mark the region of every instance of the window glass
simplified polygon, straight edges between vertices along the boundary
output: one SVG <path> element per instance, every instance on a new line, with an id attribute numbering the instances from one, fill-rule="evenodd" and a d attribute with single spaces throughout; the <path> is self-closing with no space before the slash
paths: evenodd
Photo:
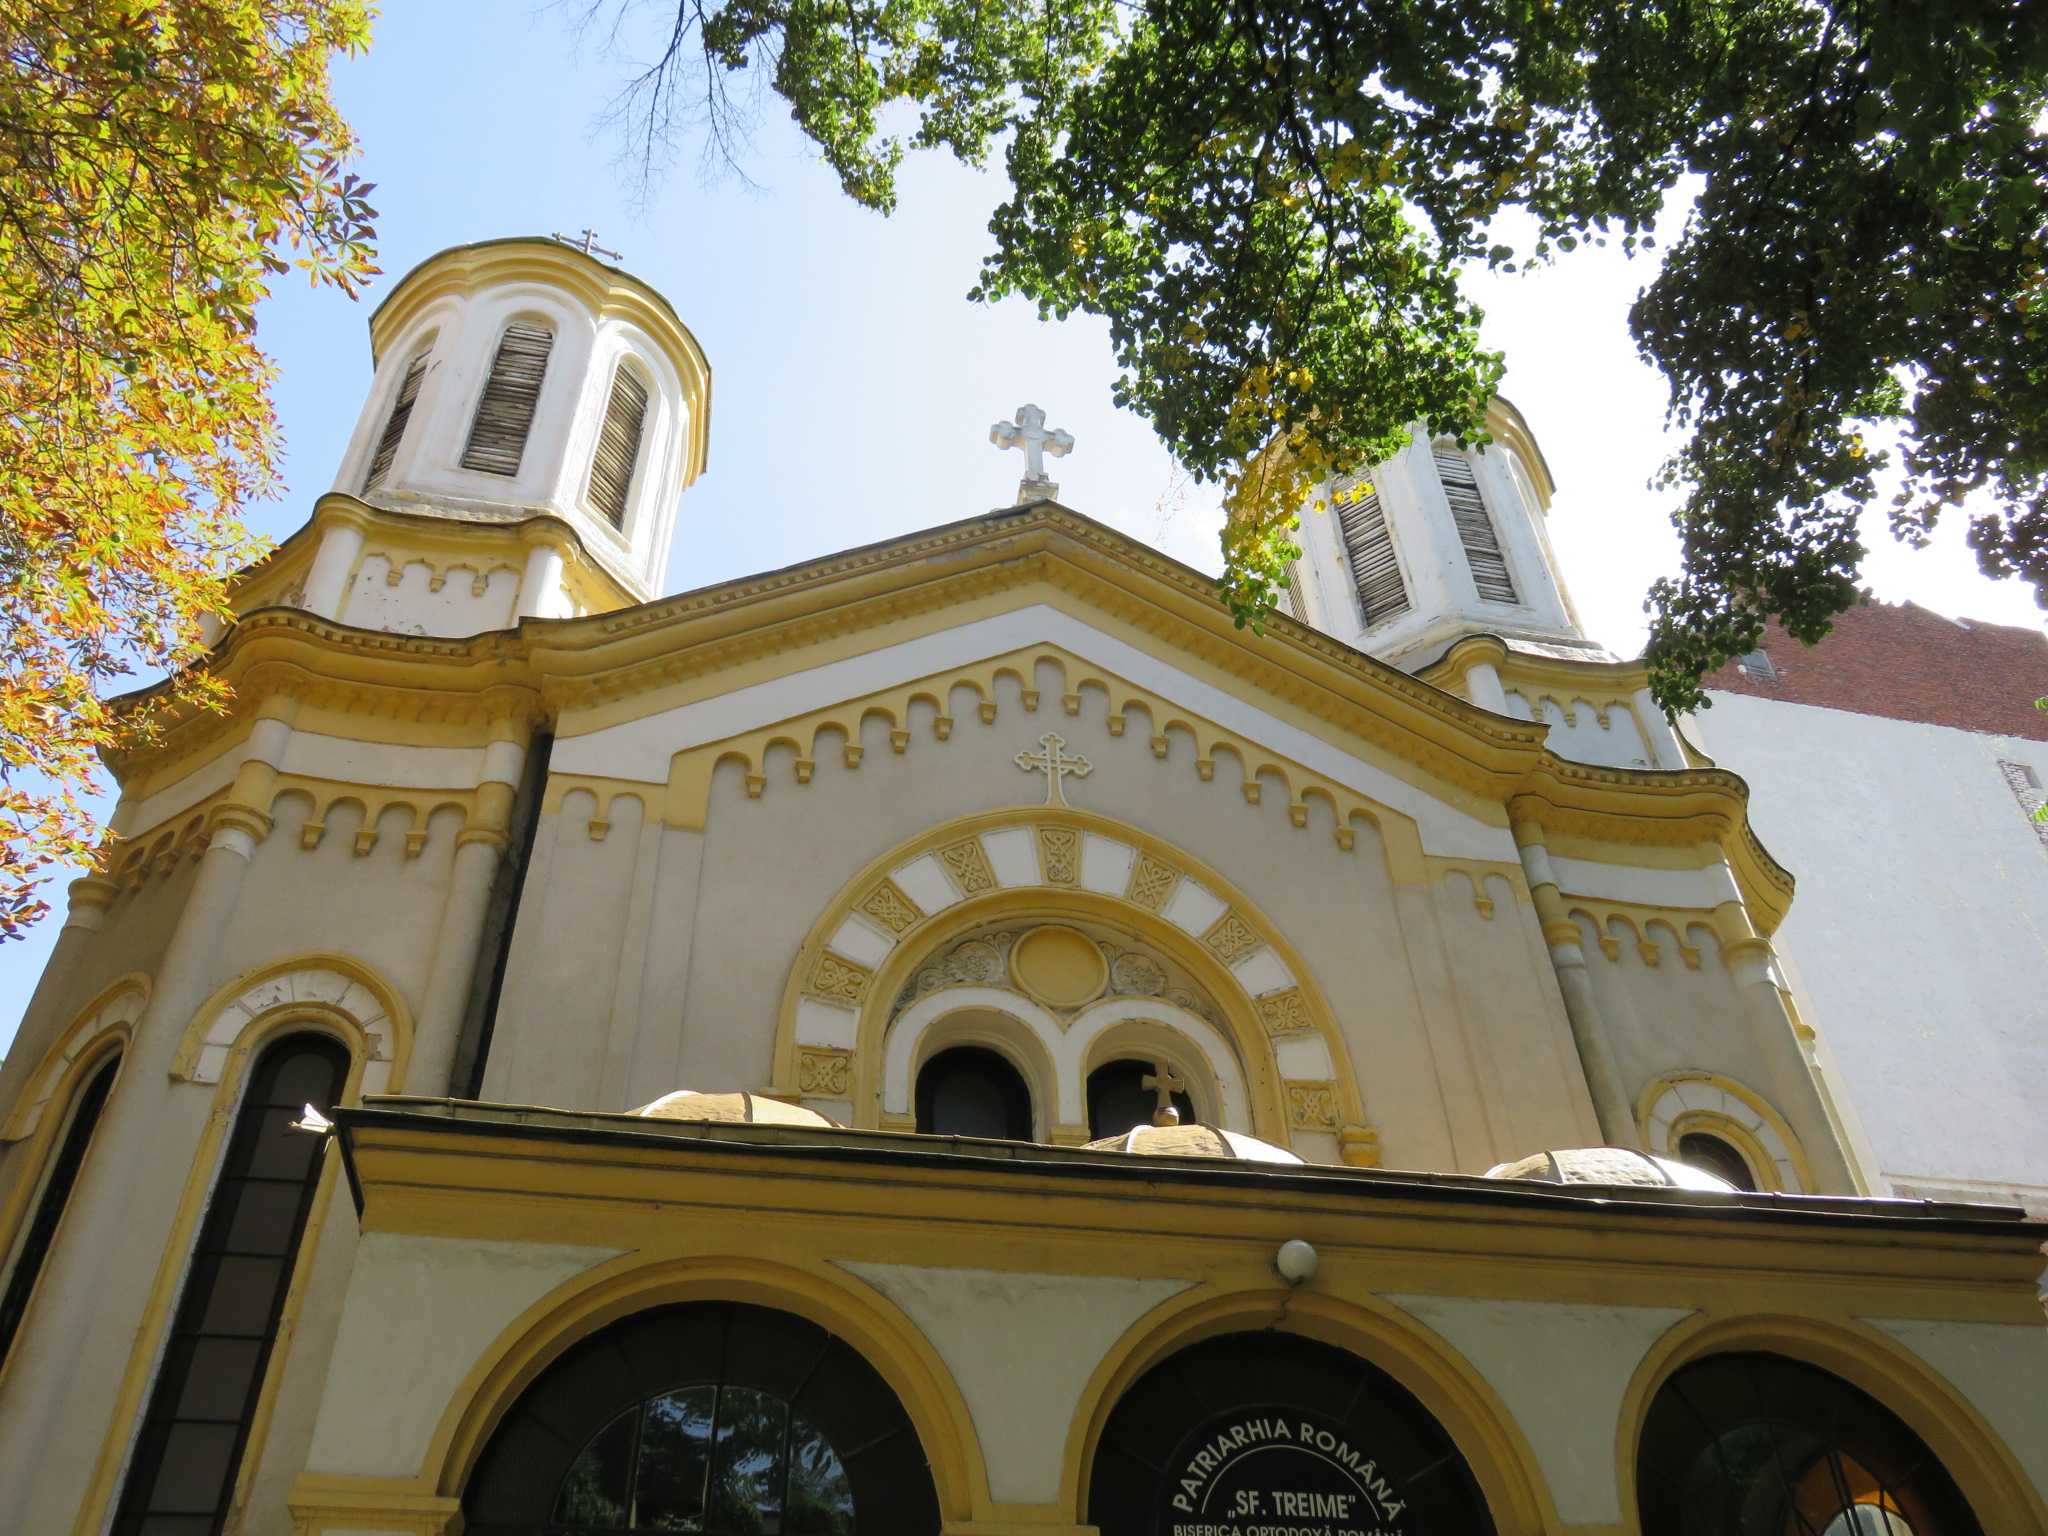
<path id="1" fill-rule="evenodd" d="M 1659 1390 L 1646 1416 L 1638 1453 L 1637 1482 L 1641 1529 L 1675 1536 L 1982 1536 L 1981 1528 L 1945 1469 L 1913 1431 L 1878 1400 L 1820 1368 L 1771 1353 L 1743 1352 L 1711 1356 L 1681 1369 Z"/>
<path id="2" fill-rule="evenodd" d="M 546 1370 L 499 1425 L 463 1498 L 466 1536 L 594 1536 L 598 1533 L 690 1532 L 706 1536 L 938 1536 L 939 1520 L 930 1474 L 915 1433 L 888 1386 L 849 1345 L 810 1323 L 769 1309 L 726 1303 L 690 1303 L 639 1313 L 579 1343 Z"/>
<path id="3" fill-rule="evenodd" d="M 1740 1190 L 1756 1190 L 1758 1184 L 1746 1158 L 1724 1139 L 1705 1132 L 1689 1132 L 1678 1138 L 1677 1153 L 1681 1161 L 1723 1178 Z"/>
<path id="4" fill-rule="evenodd" d="M 350 1058 L 344 1047 L 324 1034 L 287 1036 L 266 1048 L 253 1066 L 227 1147 L 112 1528 L 114 1536 L 212 1536 L 223 1529 L 303 1230 L 322 1166 L 325 1138 L 290 1128 L 308 1105 L 327 1113 L 345 1081 Z"/>
<path id="5" fill-rule="evenodd" d="M 1123 1135 L 1135 1127 L 1152 1124 L 1159 1102 L 1157 1088 L 1145 1086 L 1145 1079 L 1158 1076 L 1162 1069 L 1156 1064 L 1136 1059 L 1125 1059 L 1109 1062 L 1092 1073 L 1088 1080 L 1088 1100 L 1091 1140 Z M 1184 1091 L 1172 1091 L 1169 1098 L 1184 1125 L 1197 1120 L 1191 1099 Z"/>
<path id="6" fill-rule="evenodd" d="M 919 1074 L 917 1093 L 917 1130 L 924 1134 L 1027 1141 L 1032 1139 L 1032 1116 L 1029 1092 L 1015 1066 L 995 1051 L 978 1047 L 958 1047 L 937 1053 Z"/>
<path id="7" fill-rule="evenodd" d="M 19 1247 L 4 1292 L 0 1292 L 0 1362 L 4 1362 L 18 1331 L 79 1175 L 87 1151 L 113 1082 L 119 1059 L 115 1057 L 97 1070 L 78 1094 L 31 1221 Z"/>

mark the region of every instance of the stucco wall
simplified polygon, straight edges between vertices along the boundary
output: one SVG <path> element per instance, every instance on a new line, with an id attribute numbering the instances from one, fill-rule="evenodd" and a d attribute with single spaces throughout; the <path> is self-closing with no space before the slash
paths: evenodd
<path id="1" fill-rule="evenodd" d="M 1798 898 L 1780 936 L 1810 1021 L 1826 1037 L 1884 1178 L 1899 1192 L 1951 1191 L 1967 1198 L 2019 1198 L 2048 1209 L 2048 951 L 2048 854 L 1998 766 L 2001 759 L 2023 763 L 2048 778 L 2048 744 L 1750 697 L 1720 693 L 1689 728 L 1716 761 L 1749 779 L 1752 822 L 1765 845 L 1799 880 Z"/>

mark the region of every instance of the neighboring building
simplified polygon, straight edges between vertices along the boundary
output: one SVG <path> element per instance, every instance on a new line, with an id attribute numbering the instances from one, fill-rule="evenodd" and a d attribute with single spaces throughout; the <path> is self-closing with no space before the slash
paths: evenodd
<path id="1" fill-rule="evenodd" d="M 1510 406 L 1485 454 L 1418 442 L 1311 528 L 1297 621 L 1238 631 L 1204 577 L 1058 504 L 1039 473 L 1011 509 L 675 598 L 652 592 L 708 432 L 709 369 L 685 327 L 643 283 L 559 242 L 520 239 L 446 251 L 401 280 L 371 321 L 378 373 L 334 493 L 237 591 L 237 619 L 209 658 L 236 700 L 113 764 L 123 788 L 109 868 L 84 880 L 0 1084 L 0 1533 L 560 1536 L 680 1530 L 707 1536 L 1618 1536 L 2048 1536 L 2048 1345 L 2034 1291 L 2040 1231 L 2008 1208 L 1869 1199 L 1841 1097 L 1803 1037 L 1773 945 L 1793 883 L 1750 831 L 1742 780 L 1687 761 L 1642 678 L 1581 636 L 1540 534 L 1548 473 Z M 1008 439 L 1052 445 L 1041 415 L 1021 410 Z"/>
<path id="2" fill-rule="evenodd" d="M 1799 896 L 1778 938 L 1803 1015 L 1827 1040 L 1861 1127 L 1850 1125 L 1876 1189 L 1904 1197 L 2014 1202 L 2048 1218 L 2048 822 L 2033 821 L 2048 773 L 2048 714 L 2033 704 L 2048 693 L 2048 634 L 1945 618 L 1915 605 L 1877 604 L 1849 611 L 1821 645 L 1807 649 L 1773 629 L 1764 648 L 1708 680 L 1713 704 L 1687 724 L 1712 761 L 1739 772 L 1751 786 L 1753 822 L 1764 843 L 1798 878 Z"/>

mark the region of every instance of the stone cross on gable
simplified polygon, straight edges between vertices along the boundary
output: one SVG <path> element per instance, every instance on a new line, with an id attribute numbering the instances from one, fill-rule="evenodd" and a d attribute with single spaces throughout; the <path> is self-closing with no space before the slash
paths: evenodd
<path id="1" fill-rule="evenodd" d="M 1060 781 L 1067 773 L 1082 778 L 1092 771 L 1092 764 L 1082 756 L 1069 757 L 1063 754 L 1064 740 L 1058 734 L 1050 732 L 1040 738 L 1044 750 L 1039 754 L 1019 753 L 1015 760 L 1022 771 L 1043 771 L 1048 779 L 1047 805 L 1065 805 Z"/>
<path id="2" fill-rule="evenodd" d="M 1034 404 L 1027 404 L 1017 409 L 1013 422 L 997 422 L 990 428 L 990 440 L 1000 448 L 1021 447 L 1026 453 L 1026 472 L 1020 484 L 1019 503 L 1055 499 L 1058 488 L 1045 473 L 1044 459 L 1046 453 L 1058 458 L 1070 452 L 1074 445 L 1073 435 L 1061 429 L 1046 429 L 1045 413 Z"/>
<path id="3" fill-rule="evenodd" d="M 1173 1094 L 1184 1091 L 1188 1086 L 1186 1080 L 1175 1074 L 1168 1063 L 1156 1063 L 1154 1072 L 1141 1078 L 1141 1088 L 1155 1093 L 1156 1105 L 1152 1123 L 1156 1126 L 1170 1126 L 1179 1124 L 1179 1113 L 1172 1101 Z"/>

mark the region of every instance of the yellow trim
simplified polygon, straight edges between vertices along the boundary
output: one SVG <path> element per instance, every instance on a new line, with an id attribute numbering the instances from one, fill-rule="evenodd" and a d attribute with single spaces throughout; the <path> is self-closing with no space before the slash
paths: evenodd
<path id="1" fill-rule="evenodd" d="M 273 1032 L 271 1022 L 282 1015 L 319 1021 L 349 1047 L 359 1072 L 372 1058 L 390 1061 L 389 1092 L 400 1092 L 413 1044 L 413 1024 L 402 994 L 375 968 L 351 955 L 327 952 L 301 952 L 249 969 L 221 987 L 196 1011 L 183 1032 L 169 1072 L 175 1080 L 191 1081 L 214 1022 L 251 989 L 296 973 L 318 970 L 339 974 L 370 991 L 392 1028 L 388 1057 L 373 1057 L 367 1032 L 360 1020 L 334 1004 L 319 1000 L 281 999 L 249 1017 L 240 1028 L 229 1055 L 246 1054 L 252 1034 Z M 224 1067 L 219 1081 L 225 1085 L 230 1075 Z"/>
<path id="2" fill-rule="evenodd" d="M 49 1093 L 38 1093 L 39 1086 L 57 1071 L 65 1082 L 77 1081 L 76 1055 L 72 1044 L 115 1004 L 130 994 L 139 1000 L 134 1018 L 112 1021 L 105 1028 L 117 1029 L 125 1042 L 150 995 L 153 980 L 144 972 L 131 972 L 104 986 L 53 1040 L 38 1063 L 28 1071 L 21 1089 L 0 1128 L 0 1143 L 13 1143 L 32 1133 L 22 1123 L 37 1104 L 57 1099 L 62 1088 L 54 1085 Z M 100 1049 L 95 1045 L 84 1054 L 92 1055 Z M 6 1251 L 6 1243 L 0 1243 L 0 1252 Z M 60 1069 L 56 1064 L 61 1061 L 68 1064 Z M 40 1119 L 36 1131 L 43 1129 Z"/>
<path id="3" fill-rule="evenodd" d="M 159 1360 L 159 1354 L 185 1279 L 189 1256 L 217 1176 L 226 1138 L 239 1109 L 250 1061 L 272 1037 L 302 1031 L 328 1033 L 350 1050 L 351 1064 L 340 1102 L 357 1102 L 365 1061 L 359 1032 L 336 1027 L 346 1016 L 331 1008 L 319 1011 L 295 1004 L 268 1010 L 250 1021 L 231 1050 L 213 1094 L 213 1102 L 138 1325 L 128 1361 L 107 1420 L 107 1430 L 72 1529 L 74 1536 L 94 1536 L 106 1524 Z M 238 1475 L 231 1509 L 241 1511 L 262 1458 L 264 1441 L 318 1246 L 317 1240 L 338 1175 L 338 1159 L 327 1161 L 294 1265 L 283 1312 Z"/>
<path id="4" fill-rule="evenodd" d="M 630 1253 L 577 1277 L 527 1309 L 474 1364 L 435 1428 L 417 1487 L 458 1497 L 486 1443 L 507 1411 L 543 1369 L 575 1343 L 620 1319 L 662 1304 L 701 1300 L 741 1301 L 792 1312 L 841 1337 L 883 1376 L 913 1422 L 931 1467 L 942 1516 L 962 1515 L 988 1502 L 986 1474 L 964 1400 L 945 1365 L 921 1331 L 878 1291 L 822 1260 L 804 1268 L 763 1258 L 718 1257 L 647 1260 Z"/>
<path id="5" fill-rule="evenodd" d="M 1534 1456 L 1513 1417 L 1484 1378 L 1448 1344 L 1408 1314 L 1376 1297 L 1339 1299 L 1313 1290 L 1239 1289 L 1216 1295 L 1196 1286 L 1138 1322 L 1104 1357 L 1081 1396 L 1069 1433 L 1062 1483 L 1062 1503 L 1079 1513 L 1087 1510 L 1094 1457 L 1107 1421 L 1122 1397 L 1147 1371 L 1189 1347 L 1225 1333 L 1273 1330 L 1299 1334 L 1350 1353 L 1381 1369 L 1411 1392 L 1446 1431 L 1473 1471 L 1498 1531 L 1534 1531 L 1553 1528 L 1555 1515 Z"/>
<path id="6" fill-rule="evenodd" d="M 1679 1083 L 1697 1082 L 1716 1087 L 1744 1103 L 1773 1129 L 1785 1144 L 1804 1192 L 1813 1193 L 1819 1188 L 1805 1150 L 1785 1118 L 1760 1094 L 1735 1078 L 1707 1070 L 1677 1069 L 1660 1074 L 1646 1083 L 1637 1098 L 1636 1117 L 1645 1148 L 1660 1155 L 1675 1156 L 1676 1121 L 1672 1141 L 1664 1149 L 1651 1145 L 1650 1124 L 1652 1110 L 1670 1088 Z M 1747 1128 L 1712 1111 L 1689 1111 L 1686 1118 L 1700 1120 L 1698 1128 L 1728 1139 L 1749 1160 L 1756 1175 L 1777 1188 L 1776 1158 Z"/>
<path id="7" fill-rule="evenodd" d="M 884 1054 L 895 1000 L 916 969 L 956 937 L 994 920 L 1086 918 L 1138 935 L 1188 970 L 1220 1008 L 1244 1078 L 1253 1135 L 1285 1147 L 1290 1139 L 1290 1122 L 1279 1068 L 1256 1002 L 1225 963 L 1200 939 L 1125 896 L 1043 883 L 990 889 L 918 918 L 898 932 L 887 957 L 866 982 L 859 1003 L 850 1087 L 855 1126 L 881 1127 Z M 1280 931 L 1240 890 L 1204 862 L 1172 844 L 1115 819 L 1066 806 L 988 811 L 940 824 L 870 861 L 825 908 L 801 947 L 786 980 L 775 1037 L 773 1096 L 797 1096 L 801 1080 L 796 1033 L 798 1007 L 834 934 L 892 871 L 918 857 L 985 832 L 1014 827 L 1064 827 L 1124 842 L 1204 886 L 1220 899 L 1282 960 L 1295 979 L 1307 1018 L 1329 1051 L 1337 1076 L 1340 1123 L 1365 1123 L 1361 1092 L 1342 1033 L 1309 967 Z"/>
<path id="8" fill-rule="evenodd" d="M 1827 1320 L 1793 1314 L 1760 1313 L 1736 1317 L 1697 1314 L 1663 1335 L 1643 1359 L 1624 1397 L 1617 1448 L 1617 1477 L 1628 1531 L 1634 1530 L 1636 1452 L 1641 1427 L 1657 1391 L 1682 1367 L 1712 1354 L 1750 1350 L 1772 1352 L 1824 1370 L 1869 1394 L 1917 1433 L 1953 1478 L 1985 1531 L 2015 1536 L 2048 1531 L 2048 1506 L 1999 1436 L 1964 1395 L 1956 1391 L 1921 1360 L 1879 1330 L 1855 1319 Z"/>

